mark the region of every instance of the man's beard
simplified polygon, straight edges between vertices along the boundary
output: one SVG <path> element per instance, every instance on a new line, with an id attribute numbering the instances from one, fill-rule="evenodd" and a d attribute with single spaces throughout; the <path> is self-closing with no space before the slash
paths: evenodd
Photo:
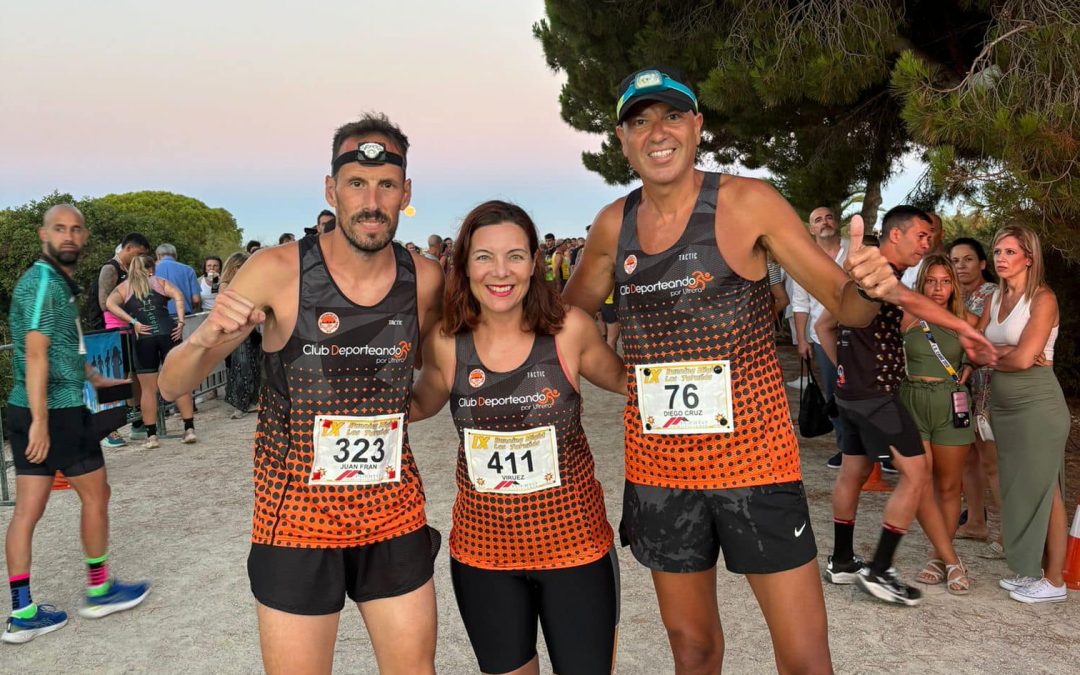
<path id="1" fill-rule="evenodd" d="M 63 265 L 72 266 L 78 261 L 81 253 L 81 249 L 77 249 L 73 251 L 61 251 L 55 248 L 50 244 L 46 243 L 46 250 L 48 255 Z"/>
<path id="2" fill-rule="evenodd" d="M 352 215 L 347 226 L 341 228 L 349 244 L 357 250 L 364 253 L 375 253 L 383 249 L 390 244 L 396 233 L 397 224 L 386 214 L 376 208 L 375 210 L 363 210 Z M 377 220 L 388 225 L 386 233 L 375 238 L 358 238 L 354 229 L 357 223 L 362 220 Z"/>

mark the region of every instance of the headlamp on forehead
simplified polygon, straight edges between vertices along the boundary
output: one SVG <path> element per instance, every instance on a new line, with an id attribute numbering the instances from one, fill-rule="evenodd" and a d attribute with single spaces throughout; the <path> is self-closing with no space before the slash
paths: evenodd
<path id="1" fill-rule="evenodd" d="M 632 102 L 650 99 L 652 95 L 662 92 L 677 92 L 677 99 L 684 99 L 695 113 L 699 111 L 697 98 L 693 91 L 686 85 L 676 80 L 659 70 L 645 70 L 636 74 L 621 95 L 618 101 L 616 111 L 616 117 L 621 121 L 625 106 Z M 668 100 L 669 96 L 658 96 L 655 100 Z"/>
<path id="2" fill-rule="evenodd" d="M 406 161 L 404 157 L 395 153 L 387 151 L 384 145 L 378 142 L 366 142 L 360 144 L 355 151 L 347 151 L 336 158 L 332 164 L 332 175 L 336 175 L 341 167 L 352 162 L 357 162 L 366 166 L 375 166 L 385 164 L 393 164 L 401 167 L 404 173 L 406 166 Z"/>

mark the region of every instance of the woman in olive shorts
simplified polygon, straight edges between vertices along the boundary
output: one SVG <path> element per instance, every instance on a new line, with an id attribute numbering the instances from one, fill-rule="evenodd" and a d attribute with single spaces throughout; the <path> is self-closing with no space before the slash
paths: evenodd
<path id="1" fill-rule="evenodd" d="M 962 477 L 967 454 L 974 439 L 969 396 L 963 384 L 972 369 L 962 365 L 964 350 L 955 334 L 937 325 L 925 323 L 906 313 L 901 324 L 904 336 L 907 377 L 900 388 L 900 398 L 916 423 L 933 472 L 933 491 L 924 495 L 917 515 L 934 548 L 934 554 L 916 578 L 924 584 L 944 583 L 951 594 L 966 594 L 970 589 L 970 580 L 952 545 L 952 540 L 958 523 Z M 974 327 L 979 318 L 965 311 L 953 265 L 945 255 L 934 254 L 925 257 L 914 288 Z"/>

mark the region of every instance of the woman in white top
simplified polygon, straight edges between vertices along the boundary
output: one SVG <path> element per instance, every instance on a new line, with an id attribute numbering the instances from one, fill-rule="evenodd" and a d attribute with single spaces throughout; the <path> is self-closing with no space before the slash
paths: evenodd
<path id="1" fill-rule="evenodd" d="M 201 306 L 201 311 L 208 311 L 212 309 L 219 290 L 220 275 L 222 271 L 222 261 L 220 257 L 211 255 L 207 257 L 204 262 L 204 274 L 198 279 L 202 301 Z"/>
<path id="2" fill-rule="evenodd" d="M 990 341 L 998 346 L 999 359 L 991 380 L 991 426 L 997 442 L 1001 493 L 1004 545 L 1007 563 L 1016 576 L 1000 582 L 1013 599 L 1026 603 L 1059 602 L 1068 598 L 1063 576 L 1067 541 L 1066 509 L 1063 502 L 1064 452 L 1070 428 L 1070 418 L 1064 397 L 1052 368 L 1054 343 L 1058 334 L 1059 312 L 1055 293 L 1046 285 L 1039 238 L 1027 228 L 1012 226 L 997 231 L 992 244 L 994 265 L 1001 282 L 979 324 Z"/>

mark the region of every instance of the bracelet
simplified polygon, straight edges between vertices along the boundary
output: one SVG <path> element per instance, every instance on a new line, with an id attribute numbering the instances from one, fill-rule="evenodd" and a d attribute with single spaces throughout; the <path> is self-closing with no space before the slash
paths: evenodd
<path id="1" fill-rule="evenodd" d="M 878 304 L 884 303 L 881 299 L 877 299 L 872 297 L 860 286 L 856 283 L 855 287 L 858 295 L 864 299 L 870 302 Z"/>

